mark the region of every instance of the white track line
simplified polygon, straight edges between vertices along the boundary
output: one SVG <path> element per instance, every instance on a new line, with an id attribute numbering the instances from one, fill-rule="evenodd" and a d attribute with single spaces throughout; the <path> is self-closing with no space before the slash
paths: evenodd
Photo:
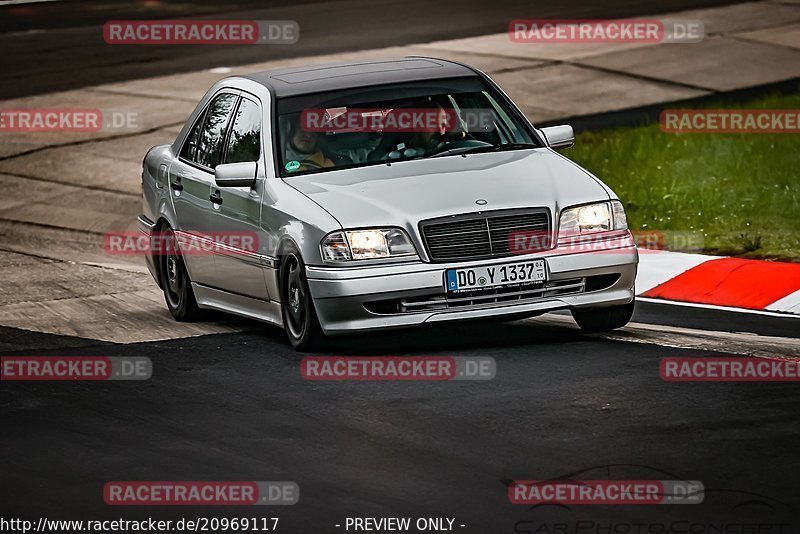
<path id="1" fill-rule="evenodd" d="M 686 302 L 652 298 L 642 297 L 637 296 L 635 300 L 639 301 L 660 304 L 665 304 L 688 307 L 702 308 L 715 310 L 758 315 L 773 317 L 796 319 L 800 319 L 800 315 L 796 315 L 788 313 L 781 313 L 777 312 L 722 306 L 717 305 Z"/>
<path id="2" fill-rule="evenodd" d="M 800 314 L 800 290 L 799 290 L 771 304 L 765 309 L 780 312 Z"/>

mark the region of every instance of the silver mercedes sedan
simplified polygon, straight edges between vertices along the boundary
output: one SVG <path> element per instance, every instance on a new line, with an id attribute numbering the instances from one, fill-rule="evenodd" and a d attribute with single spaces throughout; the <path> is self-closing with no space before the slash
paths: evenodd
<path id="1" fill-rule="evenodd" d="M 604 183 L 554 150 L 573 145 L 572 127 L 534 128 L 513 102 L 487 75 L 466 65 L 434 58 L 411 57 L 402 59 L 293 68 L 225 78 L 210 88 L 171 145 L 152 147 L 142 163 L 143 212 L 138 218 L 139 228 L 153 244 L 146 263 L 165 296 L 167 306 L 177 321 L 197 320 L 205 309 L 220 310 L 282 326 L 296 350 L 320 348 L 327 335 L 481 318 L 519 318 L 567 308 L 583 330 L 611 330 L 625 325 L 632 315 L 638 255 L 620 200 Z"/>

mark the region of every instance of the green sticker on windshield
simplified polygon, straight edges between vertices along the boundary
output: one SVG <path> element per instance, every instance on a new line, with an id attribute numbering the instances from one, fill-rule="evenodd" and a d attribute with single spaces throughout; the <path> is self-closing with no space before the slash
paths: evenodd
<path id="1" fill-rule="evenodd" d="M 290 172 L 297 171 L 300 167 L 300 162 L 295 160 L 288 162 L 285 165 L 285 169 Z"/>

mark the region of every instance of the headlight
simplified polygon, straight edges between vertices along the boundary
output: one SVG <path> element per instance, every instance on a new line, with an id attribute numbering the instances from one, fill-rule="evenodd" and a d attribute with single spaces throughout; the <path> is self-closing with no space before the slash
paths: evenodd
<path id="1" fill-rule="evenodd" d="M 389 251 L 386 237 L 382 231 L 378 230 L 360 230 L 358 231 L 345 232 L 347 237 L 353 259 L 366 259 L 386 257 L 389 255 Z"/>
<path id="2" fill-rule="evenodd" d="M 324 260 L 337 262 L 341 261 L 374 259 L 417 255 L 416 251 L 405 231 L 395 228 L 387 229 L 372 229 L 337 231 L 326 236 L 321 243 L 322 256 Z"/>
<path id="3" fill-rule="evenodd" d="M 620 201 L 616 201 L 596 203 L 568 209 L 561 212 L 559 231 L 559 237 L 567 237 L 596 232 L 627 229 L 627 222 L 623 206 Z"/>

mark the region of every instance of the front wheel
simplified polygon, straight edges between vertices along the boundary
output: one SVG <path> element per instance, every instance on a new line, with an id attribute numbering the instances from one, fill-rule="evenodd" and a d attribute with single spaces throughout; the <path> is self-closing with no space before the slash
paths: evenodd
<path id="1" fill-rule="evenodd" d="M 181 253 L 176 244 L 175 234 L 172 229 L 167 227 L 163 232 L 168 242 L 175 245 L 168 252 L 160 257 L 160 267 L 159 271 L 166 304 L 170 312 L 177 321 L 184 322 L 198 320 L 202 315 L 202 311 L 198 306 L 193 291 L 190 278 L 185 266 Z"/>
<path id="2" fill-rule="evenodd" d="M 298 250 L 293 246 L 289 246 L 285 251 L 282 257 L 280 271 L 280 280 L 281 308 L 284 328 L 291 344 L 297 351 L 309 351 L 314 350 L 321 345 L 324 335 L 318 321 L 305 273 L 305 266 Z"/>
<path id="3" fill-rule="evenodd" d="M 625 326 L 631 319 L 634 309 L 634 300 L 628 304 L 586 311 L 576 310 L 572 311 L 573 318 L 582 330 L 590 332 L 607 332 Z"/>

